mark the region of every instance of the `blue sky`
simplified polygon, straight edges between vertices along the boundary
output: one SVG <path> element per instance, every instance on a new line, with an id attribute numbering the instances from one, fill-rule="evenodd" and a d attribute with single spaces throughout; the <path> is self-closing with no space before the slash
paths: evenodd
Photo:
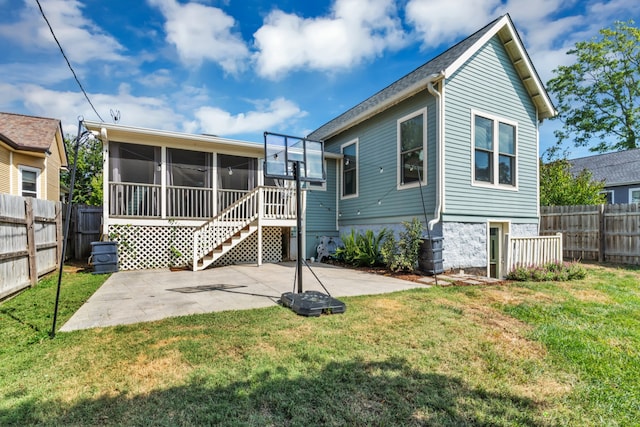
<path id="1" fill-rule="evenodd" d="M 509 12 L 544 83 L 556 67 L 573 61 L 565 52 L 578 41 L 589 39 L 618 20 L 640 19 L 640 4 L 637 0 L 585 1 L 557 0 L 342 0 L 322 1 L 279 0 L 268 2 L 253 0 L 39 0 L 44 11 L 79 78 L 102 120 L 112 122 L 110 111 L 120 111 L 120 124 L 195 133 L 206 133 L 261 143 L 264 130 L 303 136 L 383 88 L 504 13 Z M 99 120 L 80 91 L 48 29 L 35 0 L 0 0 L 0 111 L 28 114 L 62 119 L 64 131 L 75 136 L 79 114 L 90 120 Z M 541 128 L 541 150 L 553 143 L 553 131 L 558 124 L 546 121 Z M 588 154 L 573 148 L 572 156 Z"/>

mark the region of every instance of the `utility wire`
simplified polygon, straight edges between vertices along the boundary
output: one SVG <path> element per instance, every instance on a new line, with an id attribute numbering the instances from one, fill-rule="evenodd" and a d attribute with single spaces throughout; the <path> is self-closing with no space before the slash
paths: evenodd
<path id="1" fill-rule="evenodd" d="M 59 41 L 56 36 L 52 27 L 44 12 L 39 0 L 36 0 L 41 14 L 49 28 L 51 33 L 61 52 L 65 60 L 77 83 L 80 88 L 86 99 L 101 122 L 105 122 L 104 121 L 94 106 L 85 90 L 75 72 L 62 47 Z"/>

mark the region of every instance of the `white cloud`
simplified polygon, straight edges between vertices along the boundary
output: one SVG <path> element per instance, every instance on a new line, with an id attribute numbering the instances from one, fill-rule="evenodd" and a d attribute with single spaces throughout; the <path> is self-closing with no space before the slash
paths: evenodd
<path id="1" fill-rule="evenodd" d="M 278 98 L 268 102 L 258 102 L 256 105 L 257 110 L 235 115 L 216 107 L 202 107 L 195 112 L 195 117 L 200 121 L 200 127 L 204 133 L 219 135 L 234 135 L 246 133 L 262 132 L 267 129 L 281 128 L 285 122 L 290 125 L 288 121 L 305 116 L 307 112 L 301 111 L 297 104 L 283 98 Z"/>
<path id="2" fill-rule="evenodd" d="M 23 63 L 8 63 L 2 64 L 2 78 L 5 82 L 18 83 L 29 83 L 47 85 L 57 84 L 71 78 L 72 76 L 66 64 L 62 60 L 55 64 L 49 62 Z M 41 72 L 41 70 L 46 70 L 46 72 Z"/>
<path id="3" fill-rule="evenodd" d="M 90 20 L 82 15 L 82 4 L 77 0 L 40 0 L 44 12 L 67 56 L 72 63 L 82 64 L 94 60 L 120 61 L 124 59 L 121 53 L 125 49 L 117 40 L 105 33 Z M 25 7 L 20 13 L 20 20 L 11 24 L 0 25 L 0 35 L 10 40 L 14 40 L 28 51 L 55 51 L 57 55 L 58 48 L 47 25 L 41 15 L 36 2 L 29 0 L 24 0 Z"/>
<path id="4" fill-rule="evenodd" d="M 89 93 L 93 104 L 106 122 L 112 122 L 109 112 L 111 109 L 120 111 L 121 115 L 120 123 L 140 127 L 173 130 L 180 130 L 184 117 L 173 110 L 172 103 L 160 98 L 135 96 L 130 94 L 128 85 L 122 83 L 117 94 Z M 14 105 L 19 102 L 29 114 L 60 119 L 65 133 L 75 134 L 77 130 L 77 117 L 82 116 L 88 120 L 97 121 L 99 120 L 80 91 L 58 91 L 32 84 L 12 85 L 6 88 L 0 87 L 4 94 L 6 89 L 10 89 Z M 13 107 L 11 111 L 18 111 L 22 109 Z"/>
<path id="5" fill-rule="evenodd" d="M 175 79 L 172 75 L 171 70 L 167 69 L 159 69 L 151 72 L 147 74 L 140 76 L 137 80 L 141 85 L 149 87 L 162 88 L 170 87 L 175 86 Z"/>
<path id="6" fill-rule="evenodd" d="M 332 70 L 338 68 L 346 68 L 357 64 L 364 60 L 380 55 L 387 49 L 399 49 L 407 43 L 393 0 L 336 0 L 329 17 L 304 18 L 275 9 L 265 18 L 263 26 L 256 31 L 254 35 L 257 52 L 254 57 L 256 62 L 256 72 L 264 77 L 276 79 L 281 77 L 291 70 L 306 68 L 321 70 Z"/>
<path id="7" fill-rule="evenodd" d="M 410 0 L 406 6 L 406 21 L 413 26 L 426 45 L 433 47 L 449 43 L 463 36 L 468 36 L 500 15 L 501 0 L 476 0 L 471 2 L 467 0 Z"/>
<path id="8" fill-rule="evenodd" d="M 195 3 L 181 4 L 174 0 L 149 0 L 149 4 L 158 7 L 166 19 L 165 28 L 167 41 L 175 46 L 181 61 L 189 65 L 200 65 L 205 59 L 218 63 L 227 73 L 236 73 L 244 69 L 244 62 L 249 56 L 249 51 L 240 35 L 232 32 L 235 22 L 234 18 L 226 14 L 220 9 Z"/>

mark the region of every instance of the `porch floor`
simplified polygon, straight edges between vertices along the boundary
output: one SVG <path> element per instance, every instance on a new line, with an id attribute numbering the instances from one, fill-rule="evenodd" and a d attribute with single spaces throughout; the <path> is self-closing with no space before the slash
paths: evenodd
<path id="1" fill-rule="evenodd" d="M 158 320 L 171 317 L 231 310 L 237 310 L 266 307 L 276 305 L 282 293 L 294 291 L 295 262 L 277 264 L 249 265 L 236 265 L 209 269 L 197 272 L 190 271 L 148 270 L 115 272 L 62 327 L 61 332 Z M 313 270 L 333 297 L 379 294 L 427 286 L 427 285 L 319 263 L 312 263 Z M 324 290 L 305 266 L 303 274 L 303 290 Z"/>

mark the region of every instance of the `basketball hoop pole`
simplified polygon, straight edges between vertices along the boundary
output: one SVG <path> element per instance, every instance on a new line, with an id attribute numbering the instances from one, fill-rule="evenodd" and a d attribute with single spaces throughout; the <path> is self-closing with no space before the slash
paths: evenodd
<path id="1" fill-rule="evenodd" d="M 293 165 L 293 169 L 296 185 L 296 212 L 297 244 L 297 292 L 302 294 L 303 290 L 302 265 L 303 265 L 302 230 L 302 214 L 301 191 L 300 166 L 301 161 L 296 161 Z"/>

